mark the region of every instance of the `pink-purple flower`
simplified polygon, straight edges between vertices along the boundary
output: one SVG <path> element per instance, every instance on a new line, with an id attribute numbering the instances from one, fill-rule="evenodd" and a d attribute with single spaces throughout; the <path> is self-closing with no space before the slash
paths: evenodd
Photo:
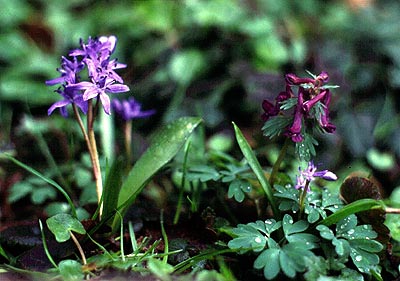
<path id="1" fill-rule="evenodd" d="M 331 93 L 329 89 L 331 86 L 326 85 L 329 79 L 327 72 L 322 72 L 317 76 L 312 75 L 312 78 L 302 78 L 290 73 L 285 76 L 286 90 L 280 93 L 275 100 L 275 105 L 267 100 L 263 100 L 262 107 L 264 111 L 262 118 L 264 121 L 268 121 L 272 117 L 283 114 L 281 107 L 283 102 L 291 98 L 297 98 L 297 103 L 296 104 L 292 113 L 293 119 L 292 124 L 287 127 L 284 133 L 295 142 L 302 142 L 304 138 L 304 134 L 305 124 L 307 120 L 315 118 L 322 130 L 328 133 L 334 132 L 336 128 L 330 121 L 329 116 L 329 108 L 331 100 Z M 323 109 L 315 112 L 311 111 L 319 102 Z M 293 91 L 294 87 L 298 88 L 296 97 Z"/>
<path id="2" fill-rule="evenodd" d="M 327 170 L 318 171 L 316 166 L 314 165 L 312 161 L 310 161 L 306 169 L 302 170 L 299 167 L 299 174 L 296 179 L 296 183 L 295 188 L 298 189 L 302 189 L 307 187 L 307 191 L 310 191 L 310 188 L 308 184 L 316 178 L 318 177 L 329 181 L 333 181 L 337 180 L 337 176 L 332 172 Z"/>

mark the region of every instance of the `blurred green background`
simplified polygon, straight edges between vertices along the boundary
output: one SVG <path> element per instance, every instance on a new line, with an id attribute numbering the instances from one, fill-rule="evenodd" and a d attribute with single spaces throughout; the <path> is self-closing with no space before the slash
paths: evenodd
<path id="1" fill-rule="evenodd" d="M 245 131 L 255 147 L 262 147 L 271 142 L 260 136 L 261 120 L 261 103 L 263 99 L 273 99 L 284 87 L 284 74 L 290 72 L 305 76 L 307 70 L 317 74 L 324 70 L 330 74 L 330 83 L 341 87 L 334 90 L 331 113 L 333 121 L 338 127 L 336 134 L 322 137 L 317 160 L 345 174 L 360 168 L 373 172 L 388 191 L 400 185 L 399 167 L 400 145 L 400 5 L 399 1 L 347 0 L 326 1 L 310 0 L 293 1 L 259 0 L 163 0 L 131 1 L 31 0 L 0 0 L 0 148 L 4 150 L 15 145 L 15 131 L 21 123 L 21 118 L 28 113 L 45 123 L 48 107 L 59 98 L 50 87 L 45 87 L 44 80 L 56 77 L 61 55 L 66 55 L 69 50 L 78 47 L 79 39 L 114 34 L 119 39 L 115 56 L 129 67 L 119 72 L 131 89 L 131 94 L 143 103 L 143 109 L 158 109 L 155 117 L 138 123 L 137 130 L 144 134 L 182 115 L 199 115 L 204 118 L 207 133 L 211 135 L 221 132 L 231 132 L 231 121 L 235 121 Z"/>

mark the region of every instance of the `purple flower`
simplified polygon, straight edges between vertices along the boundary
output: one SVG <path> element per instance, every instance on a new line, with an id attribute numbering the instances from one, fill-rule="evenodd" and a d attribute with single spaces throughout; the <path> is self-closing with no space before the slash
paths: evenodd
<path id="1" fill-rule="evenodd" d="M 141 111 L 141 104 L 138 102 L 132 97 L 127 100 L 119 101 L 121 100 L 115 99 L 112 102 L 112 107 L 117 114 L 124 120 L 126 121 L 137 118 L 144 118 L 152 115 L 156 112 L 153 110 Z"/>
<path id="2" fill-rule="evenodd" d="M 60 109 L 60 112 L 63 117 L 67 117 L 68 115 L 66 108 L 67 105 L 74 104 L 80 108 L 84 114 L 86 114 L 88 109 L 88 105 L 87 101 L 84 101 L 82 95 L 78 91 L 74 90 L 70 87 L 64 87 L 63 91 L 60 89 L 56 90 L 64 99 L 53 104 L 48 110 L 48 115 L 51 115 L 54 110 L 58 108 Z"/>
<path id="3" fill-rule="evenodd" d="M 300 167 L 299 169 L 299 175 L 298 177 L 297 175 L 295 188 L 298 189 L 305 188 L 309 182 L 313 181 L 316 177 L 322 178 L 329 181 L 333 181 L 337 180 L 337 176 L 332 172 L 327 170 L 317 171 L 317 169 L 315 165 L 314 165 L 312 161 L 310 161 L 307 168 L 303 170 L 302 171 Z M 307 187 L 307 191 L 311 191 L 309 187 Z"/>
<path id="4" fill-rule="evenodd" d="M 76 58 L 73 58 L 73 61 L 69 60 L 63 56 L 62 55 L 61 62 L 61 67 L 56 70 L 61 73 L 60 77 L 45 81 L 46 85 L 50 86 L 58 84 L 68 84 L 75 83 L 77 78 L 77 73 L 79 73 L 84 67 L 85 66 L 83 62 L 79 62 Z"/>
<path id="5" fill-rule="evenodd" d="M 61 67 L 57 70 L 61 73 L 61 77 L 46 81 L 46 85 L 51 85 L 62 84 L 62 89 L 56 90 L 64 99 L 54 104 L 49 108 L 48 113 L 51 114 L 55 108 L 60 108 L 63 116 L 67 116 L 65 107 L 70 104 L 76 104 L 86 115 L 88 106 L 87 104 L 89 100 L 99 98 L 106 113 L 110 115 L 110 99 L 107 94 L 120 93 L 129 91 L 129 87 L 123 84 L 123 80 L 115 71 L 116 69 L 125 68 L 125 64 L 120 63 L 115 59 L 110 59 L 111 54 L 115 51 L 117 40 L 115 36 L 103 36 L 92 39 L 90 36 L 86 45 L 81 38 L 81 48 L 73 50 L 68 54 L 73 58 L 72 60 L 62 57 Z M 88 77 L 87 81 L 82 81 L 78 74 L 84 67 L 87 67 Z"/>
<path id="6" fill-rule="evenodd" d="M 97 81 L 89 82 L 85 81 L 69 86 L 77 90 L 84 90 L 83 97 L 83 101 L 87 101 L 91 99 L 99 97 L 101 102 L 103 106 L 104 111 L 108 114 L 110 114 L 110 99 L 106 93 L 120 93 L 129 91 L 129 87 L 125 85 L 121 84 L 115 84 L 115 80 L 107 77 L 100 77 Z"/>

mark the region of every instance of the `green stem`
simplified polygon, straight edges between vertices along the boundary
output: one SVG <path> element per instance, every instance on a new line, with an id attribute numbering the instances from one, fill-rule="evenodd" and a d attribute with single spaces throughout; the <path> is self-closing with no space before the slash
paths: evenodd
<path id="1" fill-rule="evenodd" d="M 94 179 L 96 184 L 96 191 L 97 195 L 98 203 L 100 207 L 99 212 L 99 219 L 101 219 L 102 211 L 102 204 L 101 200 L 103 191 L 103 186 L 101 172 L 97 147 L 94 130 L 94 120 L 95 118 L 93 105 L 91 100 L 89 100 L 88 103 L 87 124 L 87 128 L 89 144 L 89 152 L 91 157 L 93 172 Z M 98 104 L 97 102 L 96 108 Z"/>
<path id="2" fill-rule="evenodd" d="M 169 248 L 168 237 L 165 230 L 164 225 L 164 218 L 163 209 L 161 209 L 160 218 L 161 231 L 164 242 L 164 250 L 165 256 L 163 258 L 163 262 L 166 264 L 168 260 L 168 254 Z"/>
<path id="3" fill-rule="evenodd" d="M 308 181 L 306 181 L 306 183 L 304 187 L 301 192 L 299 202 L 299 209 L 300 207 L 299 214 L 299 219 L 300 219 L 304 211 L 305 204 L 305 200 L 307 193 L 307 191 L 309 187 L 310 182 Z"/>
<path id="4" fill-rule="evenodd" d="M 45 253 L 47 257 L 51 263 L 55 268 L 59 268 L 58 267 L 51 255 L 48 249 L 46 240 L 43 228 L 43 225 L 40 219 L 39 220 L 39 227 L 41 232 L 42 240 L 43 245 Z"/>
<path id="5" fill-rule="evenodd" d="M 269 179 L 269 183 L 271 187 L 273 187 L 276 176 L 279 170 L 281 164 L 285 156 L 290 142 L 291 142 L 289 138 L 286 138 L 283 146 L 276 161 L 273 166 L 273 168 Z"/>
<path id="6" fill-rule="evenodd" d="M 190 142 L 187 142 L 187 144 L 185 148 L 185 152 L 182 170 L 182 174 L 181 187 L 179 193 L 178 201 L 177 203 L 177 207 L 174 218 L 173 223 L 175 225 L 178 223 L 182 206 L 183 201 L 184 189 L 186 178 L 186 167 L 189 149 L 190 147 Z"/>
<path id="7" fill-rule="evenodd" d="M 125 148 L 127 163 L 128 169 L 130 166 L 132 155 L 131 145 L 132 141 L 132 121 L 126 121 L 123 126 L 124 136 Z"/>
<path id="8" fill-rule="evenodd" d="M 78 250 L 81 256 L 83 264 L 86 265 L 87 263 L 87 261 L 83 250 L 78 240 L 72 232 L 73 231 L 69 231 L 70 235 Z"/>

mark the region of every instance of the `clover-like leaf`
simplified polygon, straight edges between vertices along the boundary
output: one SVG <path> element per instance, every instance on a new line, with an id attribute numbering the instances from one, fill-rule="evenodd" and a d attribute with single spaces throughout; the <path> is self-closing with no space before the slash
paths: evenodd
<path id="1" fill-rule="evenodd" d="M 228 198 L 230 198 L 234 197 L 237 202 L 241 202 L 243 201 L 245 197 L 245 193 L 250 192 L 251 188 L 250 184 L 247 182 L 239 179 L 235 179 L 230 183 L 228 191 Z"/>
<path id="2" fill-rule="evenodd" d="M 219 172 L 214 168 L 206 165 L 198 165 L 190 168 L 186 175 L 188 181 L 198 180 L 197 179 L 202 182 L 206 182 L 211 180 L 215 181 L 219 180 L 221 176 Z"/>
<path id="3" fill-rule="evenodd" d="M 59 263 L 59 268 L 60 274 L 64 280 L 72 281 L 76 280 L 76 281 L 84 279 L 84 275 L 82 271 L 82 265 L 78 262 L 74 260 L 64 260 Z"/>
<path id="4" fill-rule="evenodd" d="M 330 240 L 332 240 L 335 236 L 332 230 L 328 227 L 324 225 L 319 225 L 315 228 L 319 231 L 320 231 L 320 236 L 325 239 Z"/>
<path id="5" fill-rule="evenodd" d="M 264 222 L 262 221 L 257 221 L 253 223 L 245 224 L 240 224 L 235 228 L 232 231 L 233 234 L 237 235 L 237 237 L 228 242 L 228 247 L 232 249 L 240 249 L 245 251 L 250 250 L 257 252 L 261 251 L 265 248 L 266 244 L 269 239 L 271 233 L 275 231 L 281 227 L 281 222 L 277 222 L 272 219 Z"/>
<path id="6" fill-rule="evenodd" d="M 283 228 L 283 230 L 285 234 L 285 236 L 288 236 L 294 233 L 302 232 L 303 231 L 307 229 L 309 225 L 307 221 L 302 220 L 295 222 L 294 222 L 292 218 L 289 214 L 285 214 L 285 215 L 282 222 Z"/>
<path id="7" fill-rule="evenodd" d="M 260 269 L 264 268 L 263 272 L 266 279 L 270 280 L 276 277 L 279 273 L 281 269 L 279 259 L 280 249 L 268 249 L 264 251 L 263 251 L 257 258 L 254 263 L 254 268 L 259 269 Z"/>
<path id="8" fill-rule="evenodd" d="M 66 241 L 70 239 L 70 232 L 73 231 L 80 234 L 84 234 L 87 232 L 86 231 L 80 221 L 68 214 L 58 214 L 56 215 L 51 217 L 46 220 L 47 225 L 49 229 L 55 236 L 57 241 L 61 243 Z"/>

